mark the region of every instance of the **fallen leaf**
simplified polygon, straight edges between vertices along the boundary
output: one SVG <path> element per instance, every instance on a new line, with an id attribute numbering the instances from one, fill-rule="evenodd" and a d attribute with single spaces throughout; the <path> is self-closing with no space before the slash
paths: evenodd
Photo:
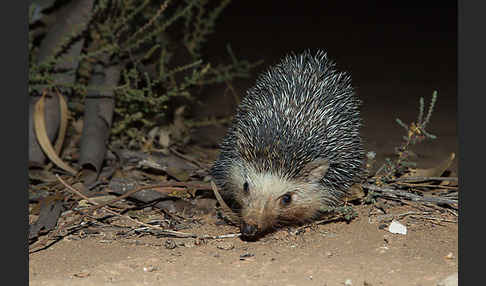
<path id="1" fill-rule="evenodd" d="M 57 224 L 57 222 L 62 212 L 64 207 L 64 203 L 55 196 L 53 197 L 44 198 L 40 212 L 39 217 L 36 222 L 29 226 L 29 240 L 37 237 L 41 231 L 48 232 L 54 228 Z"/>
<path id="2" fill-rule="evenodd" d="M 35 105 L 34 118 L 34 123 L 35 131 L 39 144 L 46 155 L 52 162 L 60 168 L 74 175 L 78 172 L 72 168 L 60 159 L 57 153 L 55 148 L 61 148 L 62 144 L 59 140 L 56 143 L 56 147 L 54 148 L 51 143 L 47 135 L 45 123 L 45 105 L 44 101 L 46 92 L 45 92 Z M 58 94 L 59 98 L 60 105 L 62 106 L 65 102 L 61 95 Z M 65 128 L 65 122 L 64 125 L 61 121 L 61 125 L 60 129 Z M 60 134 L 63 138 L 65 134 Z M 65 131 L 60 130 L 60 132 L 64 133 Z M 63 108 L 61 106 L 61 111 Z"/>
<path id="3" fill-rule="evenodd" d="M 58 134 L 54 148 L 57 154 L 59 155 L 63 144 L 64 142 L 66 132 L 68 121 L 68 109 L 67 104 L 63 96 L 58 92 L 56 93 L 58 96 L 59 100 L 60 114 L 61 118 L 60 123 L 59 134 Z"/>

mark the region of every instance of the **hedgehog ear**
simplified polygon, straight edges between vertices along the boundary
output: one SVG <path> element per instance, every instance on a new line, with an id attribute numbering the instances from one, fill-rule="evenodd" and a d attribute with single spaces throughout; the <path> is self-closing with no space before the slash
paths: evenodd
<path id="1" fill-rule="evenodd" d="M 319 181 L 324 177 L 328 170 L 329 166 L 329 162 L 327 159 L 319 158 L 318 158 L 306 164 L 302 170 L 303 177 L 304 177 L 307 182 L 315 182 Z"/>

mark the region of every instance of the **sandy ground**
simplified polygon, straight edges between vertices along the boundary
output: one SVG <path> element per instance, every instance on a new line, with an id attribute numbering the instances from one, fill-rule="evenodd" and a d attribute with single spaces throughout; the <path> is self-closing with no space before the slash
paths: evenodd
<path id="1" fill-rule="evenodd" d="M 297 235 L 284 230 L 271 234 L 256 242 L 245 242 L 238 238 L 218 240 L 195 241 L 191 239 L 174 239 L 147 237 L 132 239 L 111 240 L 103 237 L 71 240 L 66 239 L 46 250 L 30 256 L 29 278 L 31 285 L 242 285 L 343 285 L 346 280 L 351 280 L 352 285 L 434 285 L 445 277 L 457 271 L 457 224 L 445 223 L 441 226 L 420 221 L 408 224 L 408 235 L 392 234 L 385 229 L 380 229 L 377 223 L 370 223 L 367 215 L 370 207 L 363 206 L 358 208 L 360 217 L 350 223 L 340 222 L 317 226 Z M 232 233 L 238 231 L 234 227 L 205 225 L 192 232 L 211 234 Z M 177 247 L 173 249 L 166 248 L 168 239 L 174 241 Z M 402 213 L 410 210 L 395 208 L 391 213 Z"/>

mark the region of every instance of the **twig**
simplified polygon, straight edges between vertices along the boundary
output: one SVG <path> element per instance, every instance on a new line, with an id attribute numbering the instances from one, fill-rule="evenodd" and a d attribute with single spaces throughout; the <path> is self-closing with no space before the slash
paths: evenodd
<path id="1" fill-rule="evenodd" d="M 422 212 L 418 212 L 411 211 L 400 214 L 391 214 L 377 215 L 374 220 L 381 222 L 382 222 L 386 220 L 390 220 L 394 219 L 398 220 L 406 216 L 411 215 L 422 215 L 429 214 L 431 213 L 426 211 Z M 368 220 L 370 223 L 372 220 L 372 218 L 370 216 Z"/>
<path id="2" fill-rule="evenodd" d="M 67 184 L 58 174 L 55 174 L 56 178 L 66 187 L 72 192 L 77 195 L 86 200 L 92 204 L 97 205 L 98 203 L 94 201 L 76 189 Z"/>
<path id="3" fill-rule="evenodd" d="M 239 233 L 232 233 L 234 234 L 217 235 L 216 236 L 204 235 L 200 236 L 201 239 L 216 239 L 233 238 L 239 237 L 243 234 Z"/>
<path id="4" fill-rule="evenodd" d="M 224 215 L 228 220 L 234 224 L 238 224 L 240 220 L 237 214 L 234 213 L 231 209 L 225 202 L 220 194 L 216 185 L 212 180 L 211 182 L 211 186 L 214 194 L 221 207 L 221 209 Z"/>
<path id="5" fill-rule="evenodd" d="M 453 205 L 458 203 L 458 201 L 444 198 L 436 197 L 423 197 L 415 194 L 400 190 L 396 189 L 381 187 L 375 185 L 369 184 L 362 184 L 362 187 L 373 191 L 378 193 L 383 196 L 389 196 L 392 198 L 404 198 L 412 201 L 421 202 L 428 202 L 436 204 L 442 204 Z"/>
<path id="6" fill-rule="evenodd" d="M 146 31 L 148 27 L 152 26 L 156 19 L 159 18 L 163 11 L 167 8 L 169 1 L 167 1 L 163 4 L 162 4 L 153 17 L 143 26 L 130 36 L 130 37 L 127 42 L 132 40 L 136 38 L 136 36 Z"/>
<path id="7" fill-rule="evenodd" d="M 91 211 L 95 210 L 104 206 L 110 205 L 118 201 L 128 197 L 140 191 L 148 189 L 154 189 L 167 188 L 167 191 L 173 191 L 173 187 L 179 186 L 184 187 L 204 189 L 208 189 L 210 188 L 208 184 L 201 183 L 197 181 L 198 182 L 170 182 L 153 185 L 141 186 L 127 192 L 112 200 L 105 203 L 93 206 L 86 210 Z"/>
<path id="8" fill-rule="evenodd" d="M 457 212 L 454 211 L 450 209 L 446 209 L 446 211 L 450 212 L 452 214 L 457 217 L 458 216 Z"/>
<path id="9" fill-rule="evenodd" d="M 111 210 L 104 205 L 99 204 L 87 197 L 71 186 L 69 185 L 56 174 L 56 176 L 61 183 L 69 190 L 85 199 L 91 203 L 102 208 L 109 213 L 114 215 L 118 217 L 124 218 L 130 221 L 148 228 L 154 229 L 162 233 L 162 234 L 169 235 L 181 238 L 192 238 L 209 239 L 213 239 L 228 238 L 237 237 L 241 235 L 240 233 L 236 234 L 230 234 L 217 236 L 203 235 L 200 236 L 195 234 L 190 233 L 186 233 L 164 229 L 158 226 L 147 224 L 134 219 L 126 215 L 119 214 L 119 213 Z M 129 192 L 133 192 L 141 190 L 140 188 L 133 190 Z M 150 186 L 145 186 L 142 188 L 147 188 Z M 154 187 L 153 185 L 149 187 Z"/>
<path id="10" fill-rule="evenodd" d="M 243 234 L 239 233 L 236 233 L 220 235 L 199 235 L 187 233 L 187 236 L 179 236 L 177 237 L 184 238 L 188 238 L 207 239 L 217 239 L 234 238 L 239 237 Z M 138 231 L 142 231 L 147 229 L 147 227 L 142 227 L 144 228 L 135 229 Z"/>
<path id="11" fill-rule="evenodd" d="M 444 222 L 457 223 L 457 221 L 453 220 L 451 220 L 439 218 L 427 216 L 409 216 L 412 218 L 418 219 L 422 219 L 435 220 L 440 222 Z"/>
<path id="12" fill-rule="evenodd" d="M 158 230 L 165 234 L 172 235 L 178 237 L 196 237 L 198 236 L 194 234 L 178 232 L 179 231 L 166 230 L 160 227 L 141 222 L 130 217 L 129 216 L 120 214 L 114 211 L 113 211 L 105 206 L 100 207 L 102 208 L 109 213 L 118 217 L 121 217 L 140 225 Z M 60 176 L 56 174 L 56 176 L 61 183 L 70 191 L 80 196 L 84 199 L 85 199 L 89 202 L 94 205 L 100 205 L 84 195 L 71 186 L 66 183 Z"/>
<path id="13" fill-rule="evenodd" d="M 396 184 L 411 187 L 424 187 L 441 189 L 458 190 L 458 187 L 454 186 L 435 185 L 429 184 L 418 184 L 402 182 L 396 182 Z"/>
<path id="14" fill-rule="evenodd" d="M 404 182 L 415 181 L 413 182 L 422 181 L 458 181 L 458 177 L 402 177 L 398 178 L 389 180 L 392 182 Z"/>

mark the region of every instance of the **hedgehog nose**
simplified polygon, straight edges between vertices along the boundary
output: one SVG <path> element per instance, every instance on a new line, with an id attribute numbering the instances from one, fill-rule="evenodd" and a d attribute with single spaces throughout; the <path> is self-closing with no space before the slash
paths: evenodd
<path id="1" fill-rule="evenodd" d="M 257 232 L 258 230 L 257 226 L 243 222 L 240 227 L 240 232 L 241 230 L 242 235 L 250 237 L 250 236 L 254 236 Z"/>

